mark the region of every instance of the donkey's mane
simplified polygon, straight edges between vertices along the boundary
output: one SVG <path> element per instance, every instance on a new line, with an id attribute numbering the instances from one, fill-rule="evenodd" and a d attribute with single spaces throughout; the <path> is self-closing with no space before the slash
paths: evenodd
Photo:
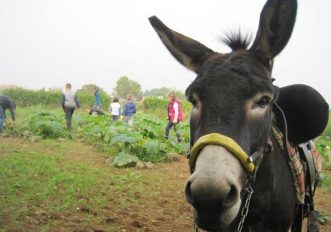
<path id="1" fill-rule="evenodd" d="M 251 42 L 252 35 L 250 34 L 242 34 L 240 30 L 237 32 L 233 32 L 233 31 L 226 33 L 225 37 L 221 39 L 224 44 L 226 45 L 234 51 L 242 49 L 247 49 Z"/>

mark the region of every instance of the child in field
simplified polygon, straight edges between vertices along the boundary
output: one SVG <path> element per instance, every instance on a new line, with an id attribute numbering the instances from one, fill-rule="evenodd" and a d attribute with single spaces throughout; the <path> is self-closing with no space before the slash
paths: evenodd
<path id="1" fill-rule="evenodd" d="M 129 95 L 127 96 L 127 100 L 124 106 L 124 110 L 123 114 L 124 116 L 123 121 L 131 126 L 133 125 L 133 117 L 136 112 L 136 107 L 134 103 L 132 101 L 132 97 L 133 96 Z"/>
<path id="2" fill-rule="evenodd" d="M 72 128 L 71 122 L 72 116 L 76 107 L 80 109 L 80 105 L 75 92 L 71 90 L 71 85 L 72 84 L 68 83 L 65 85 L 65 89 L 62 94 L 62 107 L 65 113 L 66 119 L 66 125 L 68 130 L 71 130 Z"/>
<path id="3" fill-rule="evenodd" d="M 112 119 L 114 122 L 118 120 L 119 119 L 120 111 L 121 106 L 120 105 L 118 97 L 114 97 L 113 101 L 110 105 L 110 107 L 109 112 L 110 110 L 110 114 L 112 117 Z"/>

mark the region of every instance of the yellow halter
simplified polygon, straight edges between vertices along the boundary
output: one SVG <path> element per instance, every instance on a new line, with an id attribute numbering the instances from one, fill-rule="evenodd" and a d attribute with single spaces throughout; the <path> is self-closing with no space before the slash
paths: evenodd
<path id="1" fill-rule="evenodd" d="M 223 147 L 233 154 L 242 164 L 249 173 L 252 174 L 254 173 L 255 166 L 254 164 L 244 150 L 231 138 L 221 134 L 217 133 L 212 133 L 203 136 L 198 139 L 194 144 L 191 150 L 189 158 L 189 164 L 191 172 L 194 170 L 195 163 L 199 153 L 202 148 L 207 145 L 219 145 Z"/>

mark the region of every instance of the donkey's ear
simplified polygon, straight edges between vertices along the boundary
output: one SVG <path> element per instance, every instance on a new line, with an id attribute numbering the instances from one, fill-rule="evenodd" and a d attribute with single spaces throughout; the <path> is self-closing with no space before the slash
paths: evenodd
<path id="1" fill-rule="evenodd" d="M 151 16 L 149 20 L 151 24 L 164 44 L 173 56 L 182 64 L 189 69 L 197 73 L 204 62 L 209 56 L 209 55 L 214 53 L 213 51 L 197 41 L 190 38 L 170 29 L 155 16 Z"/>
<path id="2" fill-rule="evenodd" d="M 260 18 L 259 27 L 257 32 L 256 37 L 250 50 L 255 51 L 261 52 L 264 57 L 270 62 L 275 56 L 279 54 L 286 45 L 292 33 L 295 22 L 297 7 L 297 0 L 268 0 L 263 9 L 261 13 Z"/>

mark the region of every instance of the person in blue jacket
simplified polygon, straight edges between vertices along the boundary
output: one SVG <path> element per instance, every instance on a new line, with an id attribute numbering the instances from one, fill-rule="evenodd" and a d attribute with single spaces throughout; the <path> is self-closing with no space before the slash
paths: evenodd
<path id="1" fill-rule="evenodd" d="M 127 100 L 124 106 L 123 115 L 124 116 L 123 121 L 131 126 L 133 125 L 133 119 L 134 115 L 136 112 L 136 107 L 134 103 L 132 101 L 132 97 L 133 96 L 129 95 L 127 96 Z"/>
<path id="2" fill-rule="evenodd" d="M 4 96 L 0 96 L 0 133 L 2 133 L 3 128 L 3 124 L 6 118 L 6 112 L 5 114 L 6 109 L 9 109 L 11 114 L 12 119 L 14 124 L 13 124 L 15 127 L 15 110 L 16 106 L 14 102 L 8 97 Z"/>

